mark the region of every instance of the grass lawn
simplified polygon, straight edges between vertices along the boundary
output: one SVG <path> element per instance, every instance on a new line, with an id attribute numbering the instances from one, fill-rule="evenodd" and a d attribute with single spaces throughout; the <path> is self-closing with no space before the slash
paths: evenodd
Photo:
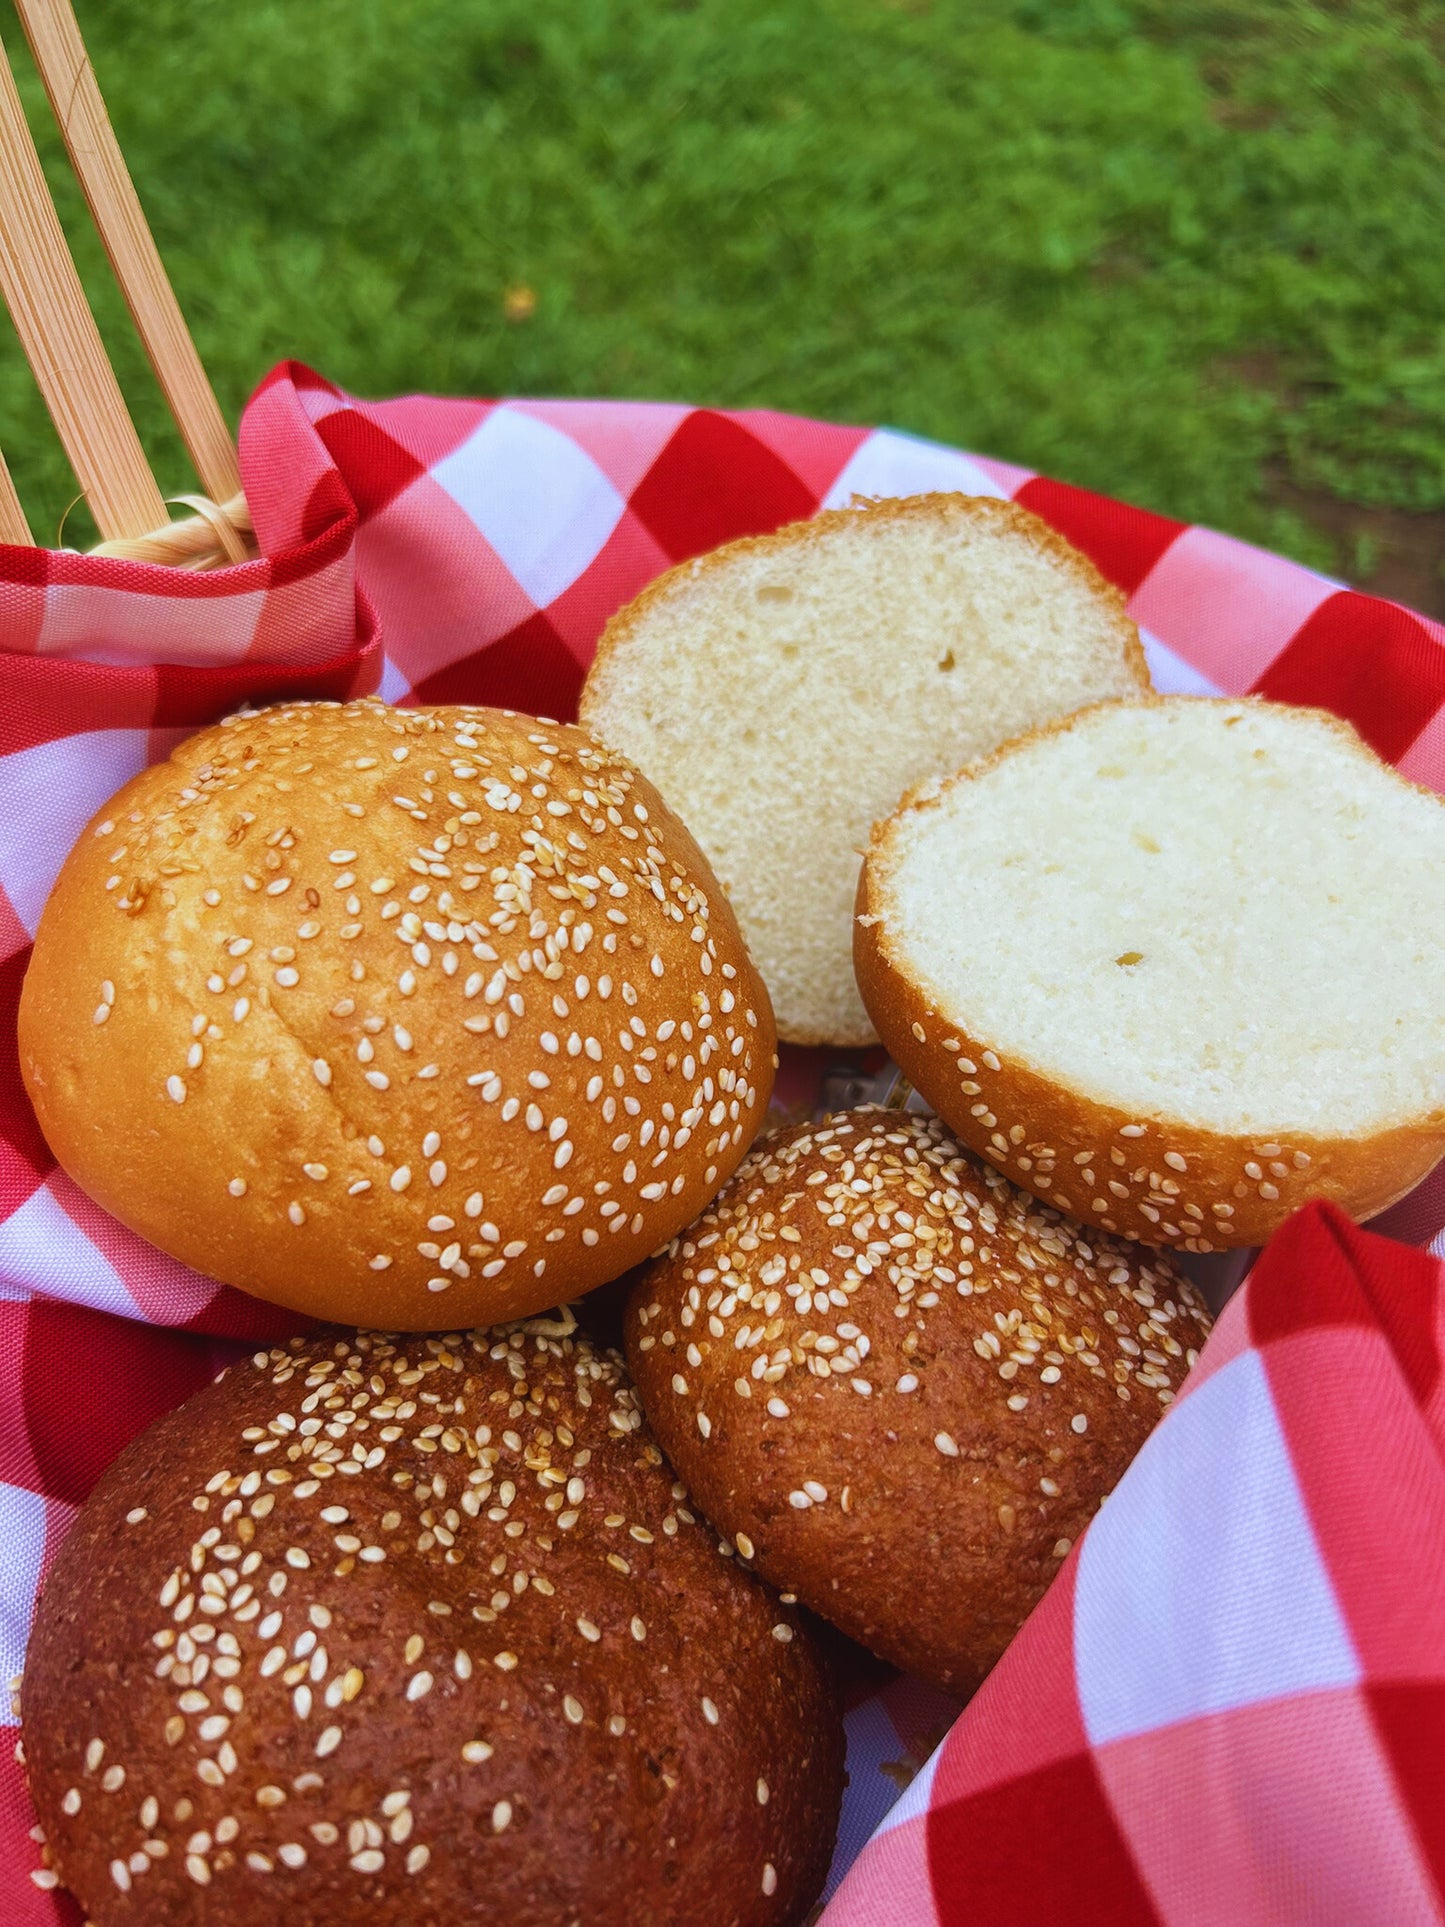
<path id="1" fill-rule="evenodd" d="M 620 0 L 80 0 L 79 13 L 123 144 L 225 408 L 234 415 L 266 366 L 295 354 L 362 394 L 429 390 L 665 396 L 896 424 L 1240 534 L 1438 610 L 1445 607 L 1445 254 L 1439 230 L 1445 159 L 1445 17 L 1433 0 Z M 165 485 L 192 487 L 28 76 L 28 96 L 89 286 Z M 0 359 L 0 437 L 41 540 L 52 540 L 74 490 L 13 339 Z M 65 526 L 72 544 L 90 539 L 82 509 Z"/>

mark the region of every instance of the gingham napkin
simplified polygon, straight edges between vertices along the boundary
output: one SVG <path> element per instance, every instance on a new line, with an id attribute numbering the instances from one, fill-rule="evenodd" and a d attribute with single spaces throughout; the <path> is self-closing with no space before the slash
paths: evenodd
<path id="1" fill-rule="evenodd" d="M 393 701 L 482 701 L 568 717 L 605 618 L 663 568 L 723 541 L 862 496 L 953 489 L 1017 498 L 1060 528 L 1128 592 L 1159 688 L 1204 693 L 1257 691 L 1336 709 L 1412 778 L 1445 790 L 1445 631 L 1239 542 L 893 431 L 840 427 L 759 411 L 730 414 L 667 404 L 427 399 L 362 404 L 294 363 L 278 368 L 255 395 L 242 426 L 242 468 L 264 560 L 201 578 L 109 561 L 0 548 L 0 1644 L 7 1674 L 19 1670 L 38 1580 L 60 1534 L 103 1466 L 135 1432 L 215 1371 L 236 1343 L 286 1332 L 289 1318 L 166 1260 L 99 1211 L 55 1170 L 18 1083 L 13 1022 L 32 929 L 71 840 L 113 789 L 187 733 L 247 701 L 381 692 Z M 848 1716 L 851 1784 L 833 1877 L 835 1883 L 957 1710 L 931 1690 L 903 1680 L 861 1697 Z M 19 1924 L 79 1919 L 67 1902 L 33 1887 L 32 1819 L 17 1768 L 0 1764 L 0 1919 Z M 1395 1237 L 1445 1249 L 1445 1181 L 1437 1175 L 1388 1217 Z M 830 1069 L 827 1054 L 794 1052 L 779 1075 L 791 1103 L 806 1103 Z M 1071 1902 L 997 1919 L 1132 1920 L 1080 1890 Z M 1274 1852 L 1272 1835 L 1232 1808 L 1218 1816 L 1217 1837 Z M 917 1921 L 991 1918 L 961 1884 L 954 1916 L 920 1900 Z M 1340 1906 L 1300 1918 L 1349 1921 L 1355 1888 L 1340 1887 Z M 1017 1716 L 1043 1734 L 1055 1712 L 1043 1699 Z M 1052 1843 L 1035 1830 L 1023 1855 L 1035 1868 Z M 910 1925 L 902 1898 L 894 1911 L 848 1917 Z M 1223 1887 L 1213 1920 L 1229 1920 L 1234 1889 Z M 1223 1793 L 1196 1773 L 1203 1808 Z M 1019 1842 L 999 1835 L 998 1854 L 1020 1859 Z"/>
<path id="2" fill-rule="evenodd" d="M 1283 1227 L 1225 1313 L 1182 1393 L 1076 1546 L 1052 1588 L 965 1713 L 865 1849 L 824 1916 L 823 1927 L 1355 1927 L 1418 1927 L 1445 1919 L 1445 1319 L 1445 1265 L 1352 1225 L 1335 1207 L 1313 1205 Z"/>

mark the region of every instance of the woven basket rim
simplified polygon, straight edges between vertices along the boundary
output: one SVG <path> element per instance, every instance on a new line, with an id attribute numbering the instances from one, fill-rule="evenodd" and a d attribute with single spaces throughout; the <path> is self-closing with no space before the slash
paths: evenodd
<path id="1" fill-rule="evenodd" d="M 245 494 L 239 492 L 224 503 L 217 504 L 204 495 L 184 494 L 166 499 L 194 511 L 143 536 L 101 542 L 88 552 L 93 556 L 132 560 L 198 572 L 241 564 L 256 559 L 259 551 Z"/>

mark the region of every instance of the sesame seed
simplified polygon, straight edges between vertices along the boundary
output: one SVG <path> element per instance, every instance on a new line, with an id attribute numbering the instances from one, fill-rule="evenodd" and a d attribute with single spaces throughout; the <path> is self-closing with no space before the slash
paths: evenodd
<path id="1" fill-rule="evenodd" d="M 1073 1416 L 1070 1422 L 1072 1430 L 1077 1434 L 1082 1434 L 1087 1431 L 1088 1421 L 1086 1414 L 1079 1413 Z"/>
<path id="2" fill-rule="evenodd" d="M 491 1817 L 492 1828 L 495 1833 L 501 1833 L 507 1829 L 513 1817 L 513 1808 L 508 1800 L 499 1800 L 493 1807 Z"/>
<path id="3" fill-rule="evenodd" d="M 312 1061 L 312 1070 L 317 1082 L 324 1088 L 329 1086 L 332 1080 L 332 1071 L 326 1060 L 318 1058 Z"/>
<path id="4" fill-rule="evenodd" d="M 705 1696 L 701 1699 L 701 1706 L 704 1716 L 708 1723 L 715 1726 L 719 1724 L 720 1717 L 719 1712 L 714 1702 L 709 1698 Z"/>
<path id="5" fill-rule="evenodd" d="M 764 1895 L 771 1897 L 776 1891 L 778 1882 L 777 1872 L 771 1862 L 767 1862 L 763 1865 L 761 1880 L 761 1889 Z"/>
<path id="6" fill-rule="evenodd" d="M 934 1444 L 938 1451 L 945 1456 L 955 1458 L 960 1456 L 960 1448 L 952 1435 L 945 1431 L 941 1431 L 935 1435 Z"/>
<path id="7" fill-rule="evenodd" d="M 433 1684 L 433 1675 L 427 1671 L 420 1671 L 411 1678 L 406 1689 L 406 1697 L 409 1702 L 415 1702 L 430 1692 Z"/>
<path id="8" fill-rule="evenodd" d="M 178 1104 L 183 1103 L 187 1095 L 187 1088 L 185 1083 L 179 1075 L 173 1074 L 167 1078 L 165 1088 L 168 1096 Z"/>

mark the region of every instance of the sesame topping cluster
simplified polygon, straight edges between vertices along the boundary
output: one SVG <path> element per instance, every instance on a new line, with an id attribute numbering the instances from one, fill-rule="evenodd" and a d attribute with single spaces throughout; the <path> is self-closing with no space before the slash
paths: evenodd
<path id="1" fill-rule="evenodd" d="M 216 1172 L 218 1208 L 300 1228 L 318 1217 L 373 1245 L 363 1261 L 378 1273 L 396 1267 L 438 1296 L 475 1277 L 541 1301 L 549 1262 L 564 1291 L 609 1275 L 606 1246 L 621 1233 L 655 1242 L 675 1228 L 684 1189 L 714 1183 L 751 1135 L 771 1081 L 772 1038 L 735 938 L 729 940 L 678 847 L 675 826 L 647 807 L 634 767 L 578 729 L 479 708 L 403 710 L 370 703 L 298 705 L 230 719 L 176 753 L 169 796 L 99 823 L 104 890 L 123 919 L 162 910 L 194 978 L 171 995 L 171 1062 L 158 1070 L 158 1087 L 175 1106 L 205 1104 L 209 1071 L 225 1052 L 237 1065 L 270 1050 L 316 1098 L 298 1119 L 301 1138 L 281 1169 L 267 1168 L 238 1132 L 229 1169 Z M 153 978 L 138 971 L 129 986 L 110 976 L 95 989 L 94 1025 L 113 1029 L 128 996 L 153 996 Z"/>
<path id="2" fill-rule="evenodd" d="M 1042 1387 L 1079 1391 L 1079 1405 L 1096 1406 L 1101 1384 L 1126 1403 L 1140 1396 L 1166 1407 L 1195 1355 L 1203 1307 L 1173 1266 L 1070 1222 L 961 1150 L 937 1118 L 866 1109 L 836 1115 L 757 1145 L 702 1218 L 674 1241 L 636 1300 L 640 1354 L 660 1346 L 676 1360 L 669 1384 L 676 1400 L 689 1402 L 702 1440 L 711 1438 L 724 1371 L 735 1398 L 760 1402 L 769 1420 L 790 1420 L 792 1389 L 804 1375 L 864 1399 L 914 1395 L 935 1349 L 928 1340 L 930 1312 L 945 1308 L 936 1351 L 947 1362 L 960 1341 L 957 1300 L 970 1300 L 973 1352 L 997 1373 L 1006 1410 L 1021 1415 Z M 829 1500 L 827 1485 L 809 1480 L 789 1497 L 800 1511 Z M 945 1459 L 960 1456 L 955 1438 L 941 1431 L 933 1443 Z M 1068 1420 L 1075 1434 L 1088 1431 L 1086 1409 Z M 880 1380 L 875 1359 L 903 1359 Z"/>
<path id="3" fill-rule="evenodd" d="M 710 1561 L 718 1556 L 642 1426 L 637 1400 L 615 1355 L 595 1352 L 566 1315 L 510 1327 L 409 1339 L 375 1333 L 289 1342 L 236 1369 L 260 1375 L 270 1418 L 237 1427 L 232 1450 L 192 1492 L 195 1540 L 157 1584 L 145 1672 L 121 1685 L 152 1710 L 157 1729 L 140 1764 L 103 1728 L 78 1748 L 62 1814 L 116 1842 L 110 1877 L 123 1894 L 169 1860 L 200 1888 L 240 1871 L 281 1879 L 322 1857 L 325 1870 L 402 1877 L 423 1874 L 440 1845 L 426 1826 L 430 1777 L 402 1768 L 363 1805 L 380 1735 L 387 1753 L 414 1763 L 447 1730 L 458 1770 L 484 1776 L 472 1805 L 495 1836 L 530 1822 L 529 1780 L 508 1757 L 509 1703 L 554 1726 L 545 1743 L 566 1757 L 569 1732 L 620 1750 L 615 1772 L 626 1778 L 640 1770 L 624 1749 L 649 1748 L 649 1702 L 680 1651 L 670 1624 L 649 1624 L 648 1603 L 663 1598 L 655 1568 L 684 1532 Z M 742 1715 L 724 1666 L 695 1669 L 710 1688 L 677 1717 L 695 1738 Z M 143 1568 L 164 1525 L 139 1505 L 124 1522 Z M 445 1725 L 408 1744 L 403 1727 L 440 1699 Z M 784 1633 L 759 1597 L 754 1632 L 770 1654 Z M 646 1671 L 616 1663 L 628 1651 Z"/>

